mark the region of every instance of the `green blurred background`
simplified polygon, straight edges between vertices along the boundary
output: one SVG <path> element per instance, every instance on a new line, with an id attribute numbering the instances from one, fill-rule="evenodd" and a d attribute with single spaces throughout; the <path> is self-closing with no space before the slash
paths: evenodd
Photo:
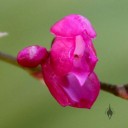
<path id="1" fill-rule="evenodd" d="M 38 44 L 50 48 L 50 43 L 53 37 L 49 31 L 50 26 L 56 21 L 66 15 L 73 13 L 77 13 L 85 16 L 89 18 L 97 32 L 97 38 L 94 42 L 98 53 L 99 61 L 96 68 L 96 72 L 98 75 L 100 80 L 105 82 L 112 83 L 120 84 L 128 82 L 128 58 L 127 60 L 128 52 L 128 1 L 126 0 L 116 1 L 118 0 L 0 0 L 0 31 L 10 33 L 7 37 L 0 38 L 0 51 L 6 52 L 16 56 L 17 52 L 24 47 L 29 45 Z M 97 100 L 91 110 L 83 109 L 79 109 L 68 107 L 63 108 L 53 99 L 48 90 L 46 86 L 41 84 L 40 82 L 34 79 L 21 69 L 5 63 L 0 61 L 0 128 L 115 128 L 113 127 L 119 128 L 121 127 L 126 128 L 128 125 L 128 101 L 118 98 L 105 92 L 101 91 L 99 96 Z M 105 113 L 109 105 L 110 104 L 114 114 L 110 120 Z"/>

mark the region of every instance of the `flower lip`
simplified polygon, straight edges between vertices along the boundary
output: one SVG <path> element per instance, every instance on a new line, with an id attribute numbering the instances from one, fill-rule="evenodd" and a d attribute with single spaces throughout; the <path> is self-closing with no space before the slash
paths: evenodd
<path id="1" fill-rule="evenodd" d="M 90 38 L 94 38 L 96 37 L 96 33 L 93 27 L 88 19 L 80 15 L 76 14 L 73 14 L 69 15 L 63 18 L 57 22 L 52 26 L 50 30 L 51 32 L 52 33 L 57 36 L 64 37 L 71 37 L 79 35 L 83 33 L 88 35 Z"/>

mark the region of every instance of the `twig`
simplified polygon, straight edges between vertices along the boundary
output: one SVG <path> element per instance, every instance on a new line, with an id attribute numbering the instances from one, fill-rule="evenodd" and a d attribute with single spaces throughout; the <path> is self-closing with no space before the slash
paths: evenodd
<path id="1" fill-rule="evenodd" d="M 0 60 L 1 60 L 8 63 L 21 68 L 24 69 L 30 73 L 35 73 L 41 71 L 41 67 L 31 68 L 24 68 L 20 66 L 17 62 L 16 57 L 12 56 L 13 55 L 6 54 L 2 52 L 0 52 Z"/>
<path id="2" fill-rule="evenodd" d="M 122 85 L 123 86 L 108 84 L 109 83 L 100 82 L 101 87 L 101 91 L 102 90 L 115 95 L 124 99 L 128 99 L 128 84 Z M 0 52 L 0 60 L 1 60 L 8 63 L 21 68 L 26 70 L 27 71 L 34 77 L 36 73 L 36 77 L 38 73 L 39 75 L 38 79 L 42 80 L 41 79 L 41 67 L 31 68 L 24 68 L 20 66 L 17 62 L 16 57 L 11 56 L 11 55 Z"/>
<path id="3" fill-rule="evenodd" d="M 128 84 L 120 85 L 122 86 L 118 85 L 114 85 L 106 83 L 100 82 L 101 88 L 102 90 L 110 93 L 115 95 L 116 96 L 120 97 L 124 99 L 127 99 L 128 101 Z"/>

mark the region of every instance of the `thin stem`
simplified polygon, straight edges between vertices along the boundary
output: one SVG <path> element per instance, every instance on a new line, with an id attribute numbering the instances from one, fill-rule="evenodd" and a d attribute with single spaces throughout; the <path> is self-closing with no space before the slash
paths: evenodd
<path id="1" fill-rule="evenodd" d="M 105 91 L 113 94 L 117 96 L 118 95 L 117 90 L 117 86 L 115 85 L 110 84 L 101 82 L 100 81 L 101 89 Z"/>
<path id="2" fill-rule="evenodd" d="M 13 55 L 6 54 L 2 52 L 0 52 L 0 60 L 13 65 L 21 68 L 24 69 L 30 73 L 34 73 L 39 71 L 42 69 L 40 67 L 32 68 L 24 68 L 20 66 L 17 62 L 17 61 L 16 57 L 12 56 Z"/>
<path id="3" fill-rule="evenodd" d="M 115 95 L 116 96 L 120 97 L 124 99 L 127 99 L 128 101 L 128 84 L 120 85 L 114 85 L 106 83 L 100 82 L 101 88 L 102 90 L 110 93 Z"/>
<path id="4" fill-rule="evenodd" d="M 108 84 L 109 83 L 100 82 L 101 87 L 101 91 L 102 90 L 115 95 L 124 99 L 127 99 L 128 101 L 128 84 L 122 85 L 123 86 Z M 41 77 L 42 77 L 41 72 L 41 67 L 31 68 L 24 68 L 20 66 L 17 62 L 16 57 L 11 56 L 11 55 L 0 52 L 0 60 L 13 65 L 21 68 L 24 69 L 29 72 L 32 76 L 36 78 L 38 73 L 38 79 L 42 80 Z"/>
<path id="5" fill-rule="evenodd" d="M 16 60 L 16 57 L 14 57 L 8 54 L 6 54 L 2 52 L 0 52 L 0 60 L 2 60 L 3 61 L 11 64 L 19 67 L 19 66 Z"/>

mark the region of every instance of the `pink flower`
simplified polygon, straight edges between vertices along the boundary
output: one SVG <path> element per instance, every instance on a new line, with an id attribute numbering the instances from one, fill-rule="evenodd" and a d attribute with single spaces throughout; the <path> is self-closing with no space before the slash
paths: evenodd
<path id="1" fill-rule="evenodd" d="M 32 65 L 34 65 L 30 63 L 36 63 L 35 65 L 41 64 L 42 68 L 42 72 L 43 78 L 49 90 L 53 96 L 58 102 L 60 104 L 63 106 L 70 106 L 80 108 L 91 108 L 91 107 L 95 101 L 99 93 L 100 88 L 100 84 L 98 79 L 94 71 L 95 66 L 98 60 L 95 49 L 92 42 L 92 39 L 96 37 L 96 33 L 94 29 L 88 19 L 80 15 L 73 14 L 65 17 L 56 23 L 51 27 L 51 31 L 55 36 L 51 49 L 49 53 L 43 50 L 39 52 L 38 50 L 34 53 L 32 62 L 31 60 L 30 62 L 30 56 L 25 56 L 26 54 L 27 53 L 23 54 L 21 53 L 25 53 L 21 51 L 18 56 L 18 61 L 20 65 L 20 56 L 24 57 L 25 62 L 21 63 L 22 66 L 27 65 L 27 66 Z M 48 56 L 44 55 L 44 53 L 50 54 Z M 32 67 L 34 66 L 29 66 Z"/>

